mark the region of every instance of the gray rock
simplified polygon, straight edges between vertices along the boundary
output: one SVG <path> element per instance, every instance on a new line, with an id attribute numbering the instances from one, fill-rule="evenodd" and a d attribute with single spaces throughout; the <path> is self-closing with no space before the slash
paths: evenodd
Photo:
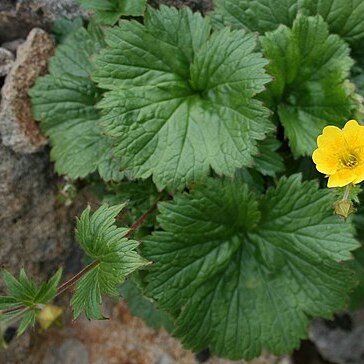
<path id="1" fill-rule="evenodd" d="M 320 320 L 313 321 L 310 327 L 309 336 L 316 346 L 323 358 L 335 364 L 364 364 L 364 309 L 351 314 L 346 314 L 331 322 Z"/>
<path id="2" fill-rule="evenodd" d="M 5 42 L 1 45 L 4 49 L 5 48 L 14 54 L 16 54 L 18 47 L 25 42 L 25 39 L 21 38 L 11 41 L 7 42 Z"/>
<path id="3" fill-rule="evenodd" d="M 43 30 L 36 28 L 29 33 L 26 41 L 18 48 L 16 60 L 10 72 L 6 78 L 1 94 L 2 98 L 0 106 L 0 132 L 3 144 L 10 147 L 15 151 L 19 153 L 32 153 L 41 149 L 48 141 L 43 137 L 37 124 L 34 120 L 32 116 L 30 101 L 28 95 L 29 88 L 33 86 L 37 78 L 47 72 L 47 61 L 54 51 L 54 44 L 52 38 Z"/>
<path id="4" fill-rule="evenodd" d="M 0 260 L 1 264 L 15 273 L 22 267 L 26 267 L 30 274 L 35 277 L 46 278 L 51 271 L 52 273 L 65 258 L 61 256 L 67 248 L 68 250 L 73 240 L 73 218 L 68 216 L 67 210 L 62 206 L 58 206 L 56 201 L 57 189 L 55 188 L 56 180 L 52 173 L 52 168 L 45 153 L 37 153 L 33 155 L 19 155 L 0 144 Z M 48 261 L 47 270 L 41 272 L 42 264 Z"/>
<path id="5" fill-rule="evenodd" d="M 43 364 L 89 364 L 89 355 L 87 349 L 84 344 L 79 341 L 75 339 L 68 339 L 63 342 L 60 346 L 53 346 L 49 348 L 43 360 Z"/>
<path id="6" fill-rule="evenodd" d="M 29 275 L 39 282 L 48 278 L 58 267 L 63 265 L 71 252 L 73 245 L 74 213 L 69 212 L 67 208 L 57 204 L 57 197 L 56 180 L 52 172 L 52 167 L 48 158 L 48 153 L 43 152 L 29 155 L 22 155 L 14 153 L 11 149 L 0 144 L 0 258 L 1 266 L 15 274 L 19 273 L 20 268 L 24 267 Z M 31 363 L 27 357 L 32 343 L 29 339 L 30 331 L 24 336 L 13 340 L 6 351 L 0 350 L 0 363 L 12 364 L 19 363 Z M 3 294 L 2 280 L 0 280 L 0 295 Z"/>
<path id="7" fill-rule="evenodd" d="M 5 0 L 4 4 L 2 4 L 4 0 L 0 0 L 0 43 L 20 38 L 25 38 L 31 29 L 35 27 L 39 27 L 46 30 L 50 30 L 55 19 L 62 16 L 64 17 L 71 18 L 78 16 L 82 16 L 87 17 L 87 13 L 81 9 L 75 0 Z"/>
<path id="8" fill-rule="evenodd" d="M 87 12 L 80 7 L 75 0 L 18 0 L 18 6 L 23 8 L 28 7 L 35 11 L 39 13 L 41 8 L 42 17 L 51 22 L 55 22 L 53 21 L 60 17 L 72 18 L 78 16 L 87 16 Z"/>
<path id="9" fill-rule="evenodd" d="M 12 53 L 7 49 L 3 48 L 0 48 L 0 77 L 2 77 L 8 74 L 14 62 L 14 57 Z"/>

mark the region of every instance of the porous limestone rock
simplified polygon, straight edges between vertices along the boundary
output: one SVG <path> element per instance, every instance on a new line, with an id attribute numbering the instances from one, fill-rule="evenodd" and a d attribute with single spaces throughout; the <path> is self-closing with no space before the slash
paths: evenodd
<path id="1" fill-rule="evenodd" d="M 0 132 L 3 144 L 12 148 L 15 152 L 22 153 L 32 153 L 40 150 L 47 142 L 41 133 L 38 125 L 33 119 L 28 91 L 34 84 L 37 78 L 47 72 L 47 61 L 54 51 L 54 44 L 53 40 L 46 32 L 38 28 L 34 28 L 29 34 L 26 41 L 17 49 L 17 56 L 15 61 L 1 91 L 0 118 Z"/>

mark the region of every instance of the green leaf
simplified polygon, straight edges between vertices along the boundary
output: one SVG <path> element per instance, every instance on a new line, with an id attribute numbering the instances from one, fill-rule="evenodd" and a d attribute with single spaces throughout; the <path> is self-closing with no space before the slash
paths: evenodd
<path id="1" fill-rule="evenodd" d="M 90 74 L 93 69 L 91 60 L 100 50 L 104 45 L 103 35 L 100 29 L 91 23 L 88 30 L 81 28 L 67 38 L 63 44 L 57 48 L 55 56 L 51 59 L 49 65 L 50 75 L 39 78 L 29 93 L 32 100 L 33 112 L 35 119 L 41 121 L 41 127 L 43 131 L 49 138 L 52 146 L 51 157 L 55 162 L 55 168 L 58 173 L 67 175 L 73 179 L 85 177 L 97 169 L 104 180 L 118 180 L 122 178 L 118 162 L 111 156 L 109 140 L 102 133 L 99 123 L 100 114 L 95 107 L 101 96 L 100 91 L 90 79 Z"/>
<path id="2" fill-rule="evenodd" d="M 357 238 L 360 242 L 362 246 L 354 252 L 354 259 L 347 262 L 347 266 L 355 272 L 354 278 L 357 284 L 357 285 L 353 291 L 350 295 L 349 309 L 353 311 L 362 308 L 364 303 L 364 249 L 363 245 L 364 241 L 364 194 L 360 192 L 359 196 L 355 196 L 354 200 L 352 195 L 350 199 L 356 202 L 357 211 L 353 216 L 353 220 L 356 228 L 356 232 Z"/>
<path id="3" fill-rule="evenodd" d="M 104 122 L 106 133 L 115 140 L 114 153 L 121 158 L 122 165 L 136 177 L 145 178 L 151 176 L 159 189 L 167 186 L 172 189 L 180 189 L 191 182 L 205 179 L 212 168 L 217 174 L 233 175 L 236 168 L 253 164 L 253 155 L 257 153 L 256 141 L 264 138 L 265 133 L 273 128 L 267 119 L 268 111 L 253 97 L 264 89 L 264 84 L 270 81 L 264 70 L 266 63 L 261 54 L 254 51 L 256 44 L 255 35 L 227 29 L 211 34 L 209 20 L 187 9 L 179 10 L 162 6 L 160 10 L 148 9 L 144 26 L 136 22 L 121 21 L 120 27 L 107 30 L 107 40 L 109 47 L 104 50 L 96 62 L 98 68 L 94 76 L 100 86 L 109 90 L 100 104 L 104 112 Z"/>
<path id="4" fill-rule="evenodd" d="M 34 326 L 36 321 L 36 317 L 39 311 L 39 310 L 34 309 L 25 313 L 20 322 L 17 332 L 17 336 L 19 336 L 23 334 L 26 330 L 27 328 L 32 327 Z"/>
<path id="5" fill-rule="evenodd" d="M 277 150 L 280 148 L 281 144 L 274 135 L 270 134 L 267 138 L 260 142 L 258 147 L 259 153 L 254 159 L 254 163 L 255 167 L 258 171 L 264 175 L 270 176 L 274 176 L 279 173 L 284 171 L 285 167 L 283 162 L 283 158 L 278 154 Z"/>
<path id="6" fill-rule="evenodd" d="M 8 306 L 12 305 L 16 305 L 17 304 L 17 300 L 15 298 L 8 296 L 0 296 L 0 308 L 1 310 L 6 309 L 11 307 Z"/>
<path id="7" fill-rule="evenodd" d="M 82 27 L 83 27 L 83 21 L 82 17 L 77 17 L 73 19 L 69 19 L 64 17 L 62 17 L 55 20 L 52 30 L 52 32 L 56 39 L 57 43 L 63 43 L 68 36 L 69 35 L 73 33 L 78 29 Z"/>
<path id="8" fill-rule="evenodd" d="M 147 294 L 151 294 L 161 308 L 178 314 L 174 334 L 181 338 L 186 347 L 196 350 L 209 347 L 214 354 L 232 359 L 250 359 L 260 354 L 263 348 L 277 355 L 288 352 L 298 346 L 300 339 L 306 337 L 309 319 L 314 316 L 330 317 L 332 313 L 342 308 L 353 285 L 352 273 L 340 262 L 351 258 L 350 251 L 358 247 L 358 242 L 354 239 L 351 225 L 342 222 L 332 214 L 333 194 L 328 190 L 319 190 L 315 182 L 302 182 L 299 174 L 287 178 L 282 178 L 276 188 L 269 189 L 264 196 L 258 198 L 251 193 L 245 185 L 233 180 L 210 180 L 190 193 L 177 195 L 174 202 L 159 204 L 160 215 L 159 221 L 164 231 L 159 231 L 146 239 L 143 245 L 144 256 L 154 262 L 147 274 Z"/>
<path id="9" fill-rule="evenodd" d="M 55 297 L 57 293 L 57 289 L 61 279 L 63 270 L 61 267 L 48 281 L 42 284 L 38 290 L 36 297 L 34 299 L 35 302 L 43 303 L 47 303 Z"/>
<path id="10" fill-rule="evenodd" d="M 28 277 L 22 268 L 19 275 L 19 279 L 17 279 L 8 272 L 3 270 L 3 277 L 8 296 L 4 296 L 0 297 L 0 311 L 10 310 L 16 308 L 21 308 L 5 313 L 0 313 L 0 321 L 21 320 L 18 329 L 18 336 L 22 335 L 27 328 L 35 325 L 35 318 L 39 311 L 36 305 L 45 304 L 52 300 L 56 295 L 58 285 L 62 275 L 62 269 L 59 269 L 56 274 L 38 288 L 34 282 L 30 279 Z"/>
<path id="11" fill-rule="evenodd" d="M 116 23 L 121 16 L 143 16 L 145 9 L 146 4 L 146 0 L 83 0 L 77 0 L 84 8 L 89 9 L 94 11 L 96 21 L 103 24 L 112 25 Z"/>
<path id="12" fill-rule="evenodd" d="M 4 311 L 20 306 L 18 300 L 13 297 L 9 296 L 0 296 L 0 311 Z M 19 311 L 12 311 L 14 312 L 2 313 L 0 315 L 0 330 L 1 328 L 1 322 L 5 321 L 15 315 L 19 313 Z M 1 336 L 1 329 L 0 331 L 0 338 Z"/>
<path id="13" fill-rule="evenodd" d="M 305 0 L 219 0 L 213 0 L 215 7 L 215 11 L 211 14 L 218 27 L 220 23 L 226 26 L 231 26 L 236 29 L 248 29 L 252 31 L 258 31 L 262 33 L 274 30 L 281 24 L 291 26 L 298 12 L 302 7 Z"/>
<path id="14" fill-rule="evenodd" d="M 329 25 L 331 32 L 339 35 L 349 43 L 354 50 L 362 48 L 364 43 L 364 23 L 362 17 L 364 10 L 364 2 L 361 0 L 305 0 L 305 7 L 309 10 L 310 14 L 314 15 L 318 14 L 322 15 L 325 20 Z"/>
<path id="15" fill-rule="evenodd" d="M 217 28 L 224 26 L 231 26 L 236 29 L 248 29 L 252 31 L 257 31 L 263 34 L 268 31 L 276 30 L 281 24 L 291 27 L 295 18 L 299 14 L 310 15 L 315 16 L 320 14 L 329 26 L 330 32 L 338 35 L 350 44 L 354 54 L 362 53 L 364 42 L 364 23 L 362 20 L 362 14 L 364 10 L 364 4 L 362 0 L 213 0 L 215 8 L 211 15 Z"/>
<path id="16" fill-rule="evenodd" d="M 349 310 L 353 311 L 362 308 L 364 301 L 364 248 L 362 247 L 354 252 L 354 259 L 347 262 L 347 266 L 355 272 L 355 276 L 354 277 L 357 283 L 357 285 L 353 291 L 350 295 Z"/>
<path id="17" fill-rule="evenodd" d="M 3 278 L 6 289 L 9 295 L 17 300 L 17 301 L 27 305 L 32 304 L 35 297 L 37 293 L 37 290 L 35 285 L 27 276 L 24 270 L 21 269 L 18 280 L 9 272 L 5 270 L 3 272 Z"/>
<path id="18" fill-rule="evenodd" d="M 126 211 L 128 212 L 126 222 L 131 225 L 152 207 L 160 197 L 160 195 L 152 181 L 149 179 L 142 181 L 123 181 L 107 186 L 107 189 L 103 191 L 99 195 L 103 203 L 111 205 L 121 204 L 122 203 L 127 202 Z M 145 230 L 154 226 L 154 219 L 149 219 L 142 225 Z"/>
<path id="19" fill-rule="evenodd" d="M 9 298 L 11 303 L 16 304 L 16 303 L 27 306 L 32 306 L 36 304 L 45 304 L 52 300 L 56 294 L 58 285 L 62 276 L 62 269 L 58 270 L 55 275 L 45 282 L 38 288 L 34 282 L 30 279 L 28 277 L 22 268 L 19 275 L 19 279 L 17 279 L 6 270 L 3 271 L 3 278 L 9 297 L 5 297 L 1 297 L 5 300 L 3 304 L 6 303 L 7 298 Z M 0 299 L 0 305 L 2 304 Z"/>
<path id="20" fill-rule="evenodd" d="M 356 86 L 359 94 L 364 97 L 364 68 L 360 66 L 356 65 L 352 70 L 352 80 Z"/>
<path id="21" fill-rule="evenodd" d="M 213 0 L 214 7 L 214 11 L 208 15 L 212 18 L 212 22 L 216 29 L 221 29 L 226 26 L 232 27 L 234 29 L 238 29 L 251 30 L 250 18 L 246 12 L 249 8 L 250 0 Z"/>
<path id="22" fill-rule="evenodd" d="M 163 327 L 169 332 L 171 332 L 173 328 L 173 322 L 170 316 L 165 312 L 155 307 L 155 305 L 153 301 L 144 296 L 140 290 L 132 280 L 128 279 L 122 286 L 120 290 L 121 294 L 125 299 L 127 301 L 129 310 L 132 315 L 142 318 L 145 323 L 149 326 L 157 330 Z"/>
<path id="23" fill-rule="evenodd" d="M 149 263 L 137 254 L 136 249 L 139 243 L 133 240 L 129 240 L 125 237 L 128 232 L 127 228 L 118 228 L 115 224 L 115 219 L 125 205 L 119 205 L 111 207 L 103 205 L 97 210 L 91 214 L 90 208 L 85 209 L 77 223 L 76 237 L 82 248 L 89 257 L 92 258 L 94 266 L 80 279 L 76 286 L 76 290 L 71 301 L 75 319 L 84 311 L 88 319 L 103 319 L 101 311 L 102 294 L 114 296 L 118 296 L 117 286 L 123 282 L 125 277 L 137 269 Z"/>
<path id="24" fill-rule="evenodd" d="M 294 156 L 311 155 L 316 146 L 316 138 L 327 124 L 342 127 L 351 116 L 353 112 L 352 90 L 348 89 L 345 82 L 353 62 L 349 55 L 349 48 L 345 42 L 335 35 L 329 35 L 327 24 L 319 17 L 308 17 L 300 16 L 295 20 L 292 30 L 284 26 L 280 26 L 277 30 L 266 34 L 261 40 L 266 57 L 272 61 L 267 69 L 274 79 L 269 88 L 270 97 L 277 106 L 278 115 L 284 127 L 285 133 Z"/>

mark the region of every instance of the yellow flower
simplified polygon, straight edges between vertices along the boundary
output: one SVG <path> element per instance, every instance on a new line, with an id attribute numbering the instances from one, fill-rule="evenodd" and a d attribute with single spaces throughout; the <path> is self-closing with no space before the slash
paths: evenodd
<path id="1" fill-rule="evenodd" d="M 317 141 L 318 148 L 314 152 L 312 157 L 318 171 L 325 174 L 329 177 L 328 182 L 328 187 L 342 187 L 351 183 L 356 184 L 364 181 L 364 126 L 360 126 L 356 120 L 351 120 L 346 123 L 343 129 L 333 126 L 328 126 L 323 129 L 322 135 L 318 136 Z"/>

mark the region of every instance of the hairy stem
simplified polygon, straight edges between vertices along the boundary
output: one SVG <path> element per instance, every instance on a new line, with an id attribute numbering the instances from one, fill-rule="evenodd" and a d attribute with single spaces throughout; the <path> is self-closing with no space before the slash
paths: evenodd
<path id="1" fill-rule="evenodd" d="M 350 191 L 352 186 L 353 185 L 349 184 L 345 187 L 345 190 L 343 196 L 343 200 L 347 201 L 349 197 Z"/>

